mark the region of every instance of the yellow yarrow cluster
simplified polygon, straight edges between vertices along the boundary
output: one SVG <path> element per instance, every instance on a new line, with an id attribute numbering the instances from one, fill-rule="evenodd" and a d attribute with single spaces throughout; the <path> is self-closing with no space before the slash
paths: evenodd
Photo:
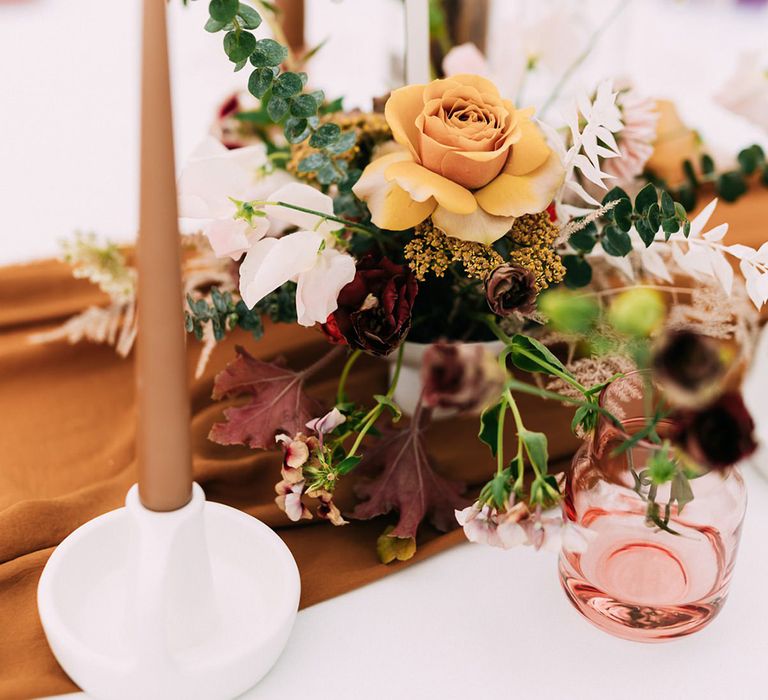
<path id="1" fill-rule="evenodd" d="M 525 215 L 516 219 L 509 233 L 505 235 L 516 245 L 509 254 L 508 262 L 529 269 L 534 273 L 538 290 L 543 290 L 551 284 L 559 283 L 565 275 L 565 269 L 560 256 L 554 251 L 554 245 L 559 232 L 557 227 L 551 220 L 547 211 L 536 214 Z"/>
<path id="2" fill-rule="evenodd" d="M 432 220 L 428 219 L 414 228 L 414 237 L 405 247 L 405 257 L 418 280 L 422 282 L 429 271 L 441 278 L 452 262 L 460 262 L 469 277 L 483 280 L 497 267 L 504 262 L 502 257 L 492 248 L 479 243 L 465 241 L 447 236 L 432 224 Z"/>
<path id="3" fill-rule="evenodd" d="M 335 113 L 323 119 L 321 123 L 331 123 L 336 124 L 344 131 L 354 129 L 357 133 L 357 144 L 352 148 L 335 159 L 351 163 L 363 153 L 372 151 L 376 145 L 392 138 L 392 133 L 383 114 L 354 111 L 347 113 Z M 314 180 L 316 176 L 314 172 L 298 173 L 298 165 L 305 158 L 318 150 L 309 145 L 309 139 L 299 144 L 292 146 L 290 159 L 286 166 L 287 171 L 299 178 L 310 181 Z"/>
<path id="4" fill-rule="evenodd" d="M 452 263 L 460 262 L 468 277 L 485 280 L 495 268 L 506 262 L 532 270 L 539 291 L 561 281 L 566 273 L 560 257 L 553 248 L 559 231 L 546 212 L 518 217 L 505 237 L 513 244 L 507 260 L 492 247 L 447 236 L 428 219 L 414 228 L 414 238 L 406 244 L 404 253 L 410 267 L 419 281 L 423 281 L 429 272 L 441 278 Z"/>

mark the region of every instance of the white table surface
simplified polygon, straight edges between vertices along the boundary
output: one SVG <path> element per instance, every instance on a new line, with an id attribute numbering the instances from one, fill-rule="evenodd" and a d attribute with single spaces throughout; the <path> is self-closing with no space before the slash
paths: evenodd
<path id="1" fill-rule="evenodd" d="M 768 614 L 766 538 L 768 531 L 768 483 L 753 470 L 747 470 L 750 502 L 729 602 L 720 617 L 705 631 L 674 644 L 649 646 L 619 641 L 594 629 L 573 610 L 558 586 L 555 557 L 523 548 L 507 552 L 466 544 L 380 581 L 301 612 L 285 654 L 267 678 L 246 697 L 257 699 L 355 700 L 533 696 L 546 700 L 639 699 L 660 693 L 673 698 L 766 698 L 764 665 L 768 655 Z M 58 240 L 76 229 L 93 230 L 119 240 L 131 240 L 136 224 L 138 152 L 138 3 L 133 0 L 0 0 L 0 265 L 55 254 Z M 640 86 L 659 95 L 676 96 L 686 117 L 714 144 L 731 149 L 766 137 L 711 104 L 708 97 L 732 68 L 739 48 L 760 48 L 768 34 L 766 13 L 726 13 L 722 3 L 669 3 L 637 0 L 623 23 L 641 29 L 602 48 L 613 69 L 636 75 Z M 314 80 L 332 95 L 347 93 L 357 105 L 389 88 L 389 60 L 403 47 L 398 25 L 401 9 L 396 0 L 308 0 L 310 39 L 335 36 L 313 67 Z M 218 41 L 201 30 L 207 2 L 200 0 L 185 10 L 172 0 L 171 11 L 177 158 L 180 164 L 206 132 L 215 104 L 230 90 L 243 85 L 244 76 L 231 73 Z M 759 362 L 747 390 L 762 433 L 768 436 L 768 338 L 764 337 Z M 494 32 L 503 37 L 504 22 L 515 21 L 514 1 L 496 2 Z M 639 50 L 652 32 L 656 45 L 654 56 L 643 58 Z M 358 47 L 351 62 L 341 43 Z M 596 77 L 605 67 L 599 61 L 590 70 Z M 367 26 L 369 34 L 360 39 L 358 27 Z"/>

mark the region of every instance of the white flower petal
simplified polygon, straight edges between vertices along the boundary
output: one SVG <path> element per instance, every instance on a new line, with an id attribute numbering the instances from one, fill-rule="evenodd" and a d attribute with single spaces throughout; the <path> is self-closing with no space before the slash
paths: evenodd
<path id="1" fill-rule="evenodd" d="M 263 144 L 230 151 L 210 137 L 194 153 L 182 171 L 178 182 L 179 198 L 179 216 L 190 218 L 225 218 L 232 215 L 234 207 L 230 199 L 249 200 L 258 198 L 255 189 L 260 181 L 264 181 L 263 168 L 267 165 L 266 150 Z"/>
<path id="2" fill-rule="evenodd" d="M 254 220 L 255 227 L 251 227 L 246 221 L 229 218 L 212 220 L 201 229 L 206 236 L 216 256 L 221 258 L 228 257 L 237 260 L 250 249 L 253 244 L 264 237 L 269 227 L 268 221 L 262 217 Z"/>
<path id="3" fill-rule="evenodd" d="M 316 323 L 324 323 L 330 314 L 338 308 L 337 300 L 341 289 L 354 279 L 356 268 L 354 259 L 349 255 L 327 247 L 317 256 L 313 266 L 299 274 L 296 301 L 298 324 L 310 327 Z"/>
<path id="4" fill-rule="evenodd" d="M 324 215 L 333 215 L 333 200 L 329 196 L 310 186 L 301 183 L 293 182 L 281 187 L 268 196 L 268 201 L 275 202 L 283 202 L 320 212 Z M 321 216 L 314 214 L 298 211 L 287 207 L 269 205 L 265 207 L 265 211 L 271 219 L 275 219 L 308 231 L 317 231 L 324 234 L 343 228 L 341 223 L 326 220 Z"/>
<path id="5" fill-rule="evenodd" d="M 286 282 L 293 279 L 313 266 L 317 260 L 319 248 L 323 240 L 320 234 L 308 231 L 299 231 L 279 239 L 265 238 L 255 244 L 247 254 L 240 268 L 240 289 L 241 295 L 248 308 L 252 308 L 260 300 Z"/>

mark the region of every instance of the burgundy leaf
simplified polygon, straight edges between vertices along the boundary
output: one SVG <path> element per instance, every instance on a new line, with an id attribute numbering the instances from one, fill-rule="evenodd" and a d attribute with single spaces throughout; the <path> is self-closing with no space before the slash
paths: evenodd
<path id="1" fill-rule="evenodd" d="M 368 519 L 397 510 L 400 518 L 389 536 L 403 538 L 415 537 L 419 525 L 425 517 L 439 530 L 446 531 L 457 526 L 453 509 L 464 507 L 467 503 L 461 496 L 464 490 L 464 484 L 446 479 L 435 472 L 430 465 L 426 452 L 422 428 L 416 426 L 414 421 L 411 426 L 403 429 L 386 431 L 366 453 L 360 465 L 361 469 L 382 468 L 382 472 L 374 479 L 359 482 L 355 490 L 359 497 L 367 500 L 356 507 L 351 516 L 360 519 Z"/>
<path id="2" fill-rule="evenodd" d="M 284 432 L 292 436 L 305 429 L 305 423 L 322 413 L 322 406 L 303 392 L 303 384 L 307 373 L 297 373 L 284 366 L 281 360 L 271 363 L 258 360 L 238 345 L 237 358 L 215 377 L 213 396 L 216 400 L 250 394 L 251 400 L 243 406 L 231 407 L 224 410 L 225 422 L 214 424 L 209 434 L 209 439 L 221 445 L 244 444 L 256 449 L 274 448 L 276 433 Z"/>

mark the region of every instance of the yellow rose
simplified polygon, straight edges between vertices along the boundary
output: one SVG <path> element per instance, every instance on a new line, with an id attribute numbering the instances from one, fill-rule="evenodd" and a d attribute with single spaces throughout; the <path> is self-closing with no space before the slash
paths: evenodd
<path id="1" fill-rule="evenodd" d="M 370 163 L 353 189 L 354 193 L 368 204 L 374 223 L 382 229 L 403 230 L 413 227 L 431 216 L 434 224 L 449 236 L 490 245 L 510 229 L 516 217 L 543 211 L 549 204 L 563 180 L 564 172 L 559 158 L 548 146 L 541 132 L 531 119 L 533 110 L 516 110 L 511 102 L 502 98 L 492 82 L 477 75 L 457 75 L 425 85 L 410 85 L 394 91 L 386 104 L 385 116 L 400 149 L 376 159 Z"/>

